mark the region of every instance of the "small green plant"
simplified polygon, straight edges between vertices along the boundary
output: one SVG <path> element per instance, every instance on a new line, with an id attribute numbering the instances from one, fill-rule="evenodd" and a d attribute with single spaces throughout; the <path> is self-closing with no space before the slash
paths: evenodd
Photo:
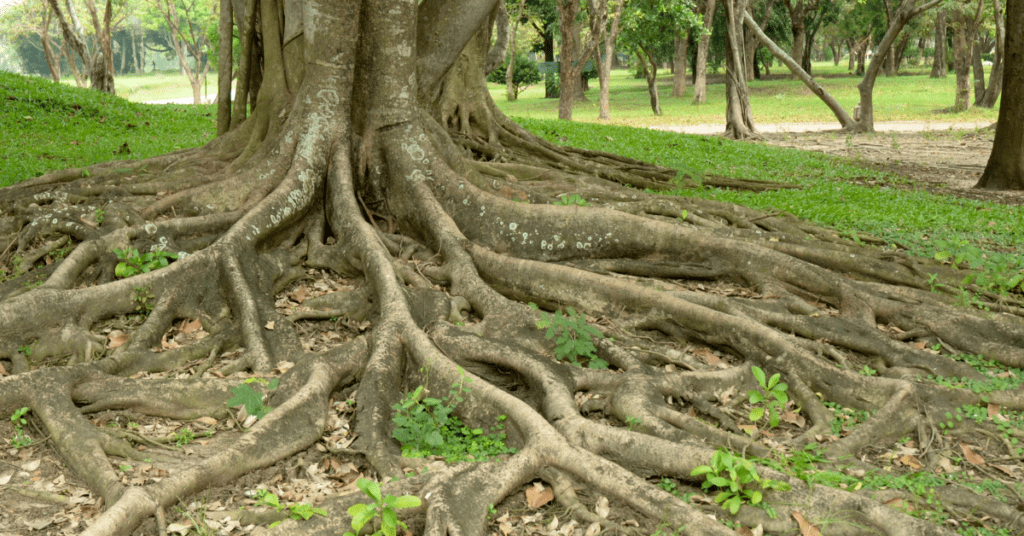
<path id="1" fill-rule="evenodd" d="M 137 313 L 147 317 L 153 310 L 153 305 L 152 300 L 156 297 L 151 293 L 152 286 L 139 287 L 141 286 L 135 286 L 133 294 L 133 301 L 136 304 L 135 309 Z"/>
<path id="2" fill-rule="evenodd" d="M 348 512 L 352 517 L 351 526 L 352 530 L 345 532 L 343 536 L 356 536 L 366 524 L 378 517 L 380 518 L 381 528 L 372 534 L 372 536 L 396 536 L 398 525 L 407 530 L 408 526 L 397 518 L 396 510 L 401 509 L 419 507 L 422 503 L 418 497 L 410 495 L 401 496 L 383 495 L 378 484 L 375 482 L 361 477 L 357 482 L 357 487 L 375 502 L 371 503 L 357 503 L 349 508 Z"/>
<path id="3" fill-rule="evenodd" d="M 22 427 L 28 424 L 25 415 L 31 410 L 27 407 L 23 407 L 14 411 L 10 418 L 15 432 L 14 437 L 8 442 L 14 449 L 20 449 L 30 446 L 33 442 L 31 438 L 24 432 Z"/>
<path id="4" fill-rule="evenodd" d="M 409 457 L 421 457 L 429 455 L 443 456 L 449 462 L 461 461 L 471 458 L 475 460 L 487 459 L 499 454 L 516 452 L 505 445 L 505 436 L 503 429 L 504 416 L 499 416 L 497 424 L 487 433 L 481 428 L 471 429 L 463 424 L 453 413 L 459 403 L 464 400 L 462 395 L 471 391 L 469 385 L 472 380 L 462 370 L 459 381 L 454 382 L 447 396 L 441 398 L 429 397 L 422 385 L 407 393 L 401 401 L 393 406 L 395 413 L 392 419 L 397 426 L 391 435 L 402 444 L 403 455 Z"/>
<path id="5" fill-rule="evenodd" d="M 251 384 L 257 384 L 265 386 L 268 390 L 272 390 L 277 387 L 279 380 L 276 378 L 269 380 L 262 378 L 248 378 L 241 384 L 230 389 L 234 395 L 227 403 L 227 407 L 235 407 L 240 405 L 244 405 L 248 415 L 256 416 L 257 420 L 264 418 L 273 408 L 263 405 L 264 394 L 253 388 Z"/>
<path id="6" fill-rule="evenodd" d="M 22 353 L 26 357 L 30 357 L 33 351 L 34 343 L 32 344 L 24 345 L 18 348 L 18 351 Z"/>
<path id="7" fill-rule="evenodd" d="M 573 205 L 586 207 L 591 205 L 582 197 L 578 194 L 573 194 L 565 195 L 561 195 L 558 201 L 553 202 L 554 205 L 567 206 Z"/>
<path id="8" fill-rule="evenodd" d="M 132 466 L 128 464 L 122 464 L 118 465 L 118 467 L 121 471 L 126 473 L 132 470 Z"/>
<path id="9" fill-rule="evenodd" d="M 190 429 L 186 427 L 179 430 L 175 433 L 173 437 L 175 441 L 175 445 L 180 447 L 186 445 L 194 440 L 195 438 L 194 432 Z"/>
<path id="10" fill-rule="evenodd" d="M 872 376 L 877 375 L 878 371 L 874 369 L 867 365 L 865 365 L 859 372 L 859 374 L 867 376 Z"/>
<path id="11" fill-rule="evenodd" d="M 767 415 L 769 426 L 773 428 L 777 427 L 780 421 L 781 413 L 788 401 L 787 389 L 788 385 L 779 381 L 781 376 L 777 373 L 767 379 L 764 371 L 759 366 L 752 366 L 751 370 L 760 388 L 759 390 L 750 390 L 748 394 L 750 404 L 755 405 L 764 403 L 764 406 L 756 406 L 749 412 L 749 418 L 754 424 Z"/>
<path id="12" fill-rule="evenodd" d="M 636 417 L 630 416 L 626 418 L 625 422 L 629 430 L 632 431 L 635 426 L 642 423 L 643 421 Z"/>
<path id="13" fill-rule="evenodd" d="M 170 261 L 179 258 L 176 254 L 161 250 L 157 250 L 141 254 L 137 249 L 130 247 L 126 250 L 120 249 L 114 249 L 113 251 L 117 258 L 122 260 L 115 266 L 115 276 L 119 278 L 127 278 L 142 273 L 147 273 L 156 269 L 168 266 Z"/>
<path id="14" fill-rule="evenodd" d="M 283 505 L 275 494 L 267 490 L 257 490 L 255 496 L 257 505 L 263 505 L 273 507 L 279 512 L 287 509 L 291 519 L 296 520 L 307 520 L 316 515 L 327 517 L 328 513 L 326 509 L 315 507 L 308 503 L 296 503 Z M 271 523 L 270 528 L 274 527 L 281 523 L 279 521 Z"/>
<path id="15" fill-rule="evenodd" d="M 716 487 L 721 490 L 714 500 L 732 514 L 736 514 L 742 504 L 760 505 L 763 499 L 762 491 L 755 489 L 751 489 L 751 484 L 757 483 L 761 489 L 774 489 L 784 491 L 789 490 L 790 486 L 784 482 L 760 478 L 753 463 L 724 449 L 719 449 L 712 457 L 709 465 L 698 466 L 691 472 L 691 476 L 699 476 L 704 475 L 706 479 L 701 488 L 706 491 Z"/>
<path id="16" fill-rule="evenodd" d="M 101 224 L 104 220 L 105 216 L 105 210 L 101 207 L 99 207 L 94 210 L 94 220 L 97 224 Z"/>
<path id="17" fill-rule="evenodd" d="M 584 316 L 576 312 L 572 307 L 568 307 L 565 315 L 560 309 L 551 314 L 541 312 L 541 320 L 536 321 L 536 326 L 540 329 L 546 329 L 545 338 L 550 340 L 557 337 L 554 352 L 558 360 L 567 360 L 574 365 L 582 366 L 578 358 L 583 357 L 588 358 L 588 367 L 592 369 L 608 369 L 608 362 L 598 357 L 593 341 L 594 338 L 604 338 L 603 333 L 588 324 Z M 529 307 L 539 311 L 539 307 L 531 302 Z"/>

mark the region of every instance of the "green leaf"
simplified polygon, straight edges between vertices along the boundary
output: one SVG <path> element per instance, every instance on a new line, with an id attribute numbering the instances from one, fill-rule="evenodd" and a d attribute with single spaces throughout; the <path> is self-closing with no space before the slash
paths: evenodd
<path id="1" fill-rule="evenodd" d="M 761 407 L 757 407 L 751 409 L 749 416 L 749 420 L 753 422 L 757 422 L 764 416 L 765 412 L 765 408 Z"/>
<path id="2" fill-rule="evenodd" d="M 368 496 L 375 500 L 379 505 L 382 501 L 382 497 L 379 485 L 377 482 L 364 478 L 360 478 L 357 482 L 357 487 L 361 490 Z"/>
<path id="3" fill-rule="evenodd" d="M 759 367 L 755 365 L 751 367 L 751 371 L 755 378 L 758 382 L 761 387 L 766 387 L 766 375 L 764 371 Z"/>
<path id="4" fill-rule="evenodd" d="M 758 504 L 762 501 L 763 497 L 762 493 L 760 491 L 752 490 L 749 494 L 750 503 L 754 505 Z"/>
<path id="5" fill-rule="evenodd" d="M 703 466 L 698 466 L 691 471 L 691 476 L 697 476 L 709 473 L 713 471 L 712 467 L 705 465 L 701 465 Z"/>
<path id="6" fill-rule="evenodd" d="M 767 386 L 767 390 L 773 390 L 778 383 L 781 377 L 780 373 L 775 373 L 777 374 L 772 375 L 768 382 Z"/>
<path id="7" fill-rule="evenodd" d="M 423 503 L 419 497 L 410 495 L 403 496 L 397 497 L 394 503 L 394 507 L 397 509 L 410 508 L 418 507 Z"/>
<path id="8" fill-rule="evenodd" d="M 248 384 L 244 383 L 230 389 L 234 395 L 227 403 L 227 407 L 235 407 L 240 405 L 244 405 L 248 414 L 255 415 L 259 418 L 259 414 L 264 408 L 262 401 L 262 395 L 256 391 Z"/>
<path id="9" fill-rule="evenodd" d="M 362 504 L 367 508 L 357 513 L 353 518 L 351 524 L 352 529 L 358 533 L 365 525 L 377 515 L 376 509 L 368 505 Z M 350 506 L 350 514 L 352 508 Z M 357 504 L 356 506 L 361 506 Z"/>
<path id="10" fill-rule="evenodd" d="M 765 399 L 765 395 L 759 391 L 752 390 L 748 392 L 749 400 L 750 404 L 757 404 L 761 402 Z"/>

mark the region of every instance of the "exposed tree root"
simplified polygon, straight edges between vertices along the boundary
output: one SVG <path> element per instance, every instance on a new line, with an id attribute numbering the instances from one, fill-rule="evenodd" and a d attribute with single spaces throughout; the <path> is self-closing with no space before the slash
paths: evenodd
<path id="1" fill-rule="evenodd" d="M 676 189 L 675 171 L 604 153 L 558 147 L 527 133 L 487 103 L 428 114 L 419 110 L 405 85 L 416 69 L 414 58 L 395 59 L 378 71 L 359 71 L 351 58 L 366 53 L 355 39 L 359 32 L 416 36 L 407 13 L 361 19 L 351 5 L 330 6 L 321 15 L 335 31 L 305 66 L 306 82 L 296 88 L 268 70 L 263 85 L 279 84 L 292 91 L 260 91 L 256 115 L 209 146 L 118 168 L 113 163 L 55 173 L 0 191 L 0 299 L 0 356 L 14 374 L 0 379 L 0 414 L 28 406 L 50 435 L 49 444 L 108 506 L 84 534 L 128 534 L 181 499 L 302 451 L 321 439 L 333 393 L 357 383 L 354 451 L 362 453 L 380 477 L 401 477 L 409 464 L 392 438 L 392 406 L 419 384 L 436 394 L 467 377 L 474 381 L 457 415 L 477 427 L 507 415 L 507 441 L 518 453 L 500 461 L 454 465 L 386 485 L 387 493 L 420 495 L 425 506 L 402 514 L 419 534 L 486 534 L 488 509 L 534 479 L 546 478 L 581 523 L 620 526 L 587 511 L 572 483 L 625 505 L 652 522 L 686 527 L 687 534 L 730 534 L 730 530 L 707 515 L 726 516 L 719 507 L 693 504 L 650 483 L 648 477 L 672 478 L 694 488 L 703 482 L 690 474 L 722 447 L 746 457 L 770 458 L 820 442 L 829 467 L 850 471 L 839 460 L 916 433 L 924 449 L 945 414 L 964 405 L 999 404 L 1006 410 L 1024 410 L 1019 391 L 977 393 L 920 380 L 927 375 L 979 380 L 985 377 L 964 363 L 925 349 L 937 343 L 1015 367 L 1024 367 L 1024 319 L 1018 302 L 984 311 L 953 306 L 952 296 L 929 291 L 928 275 L 951 284 L 963 274 L 939 263 L 857 244 L 786 214 L 770 214 L 712 201 L 645 193 Z M 111 468 L 110 456 L 139 459 L 138 435 L 104 433 L 84 417 L 96 411 L 121 410 L 178 419 L 225 415 L 238 370 L 273 376 L 287 370 L 266 404 L 273 409 L 237 441 L 198 461 L 163 455 L 174 471 L 158 483 L 125 486 Z M 941 535 L 949 529 L 890 508 L 873 496 L 808 482 L 761 466 L 761 475 L 793 488 L 764 494 L 778 516 L 747 504 L 734 519 L 779 534 L 800 531 L 794 511 L 830 534 Z M 572 307 L 616 340 L 598 340 L 595 351 L 611 368 L 594 371 L 559 361 L 528 302 L 550 311 Z M 752 435 L 744 399 L 757 385 L 752 365 L 786 380 L 807 424 L 782 443 L 763 426 Z M 281 291 L 319 267 L 355 279 L 352 285 L 303 302 L 289 317 L 280 312 Z M 938 494 L 951 510 L 977 506 L 998 526 L 1018 531 L 1020 516 L 1005 503 L 945 488 Z M 334 534 L 348 527 L 347 507 L 362 499 L 352 494 L 327 501 L 328 518 L 277 527 L 278 534 Z M 328 319 L 360 336 L 321 354 L 303 347 L 308 319 Z M 118 279 L 114 249 L 177 253 L 168 267 Z M 837 438 L 826 402 L 866 413 L 866 421 Z M 763 184 L 704 177 L 704 184 L 760 189 Z M 591 206 L 555 206 L 560 194 L 583 196 Z M 148 379 L 144 373 L 178 370 L 178 379 Z M 356 83 L 372 84 L 380 93 L 362 94 Z M 1000 438 L 993 422 L 977 426 Z M 387 3 L 367 2 L 371 14 Z M 879 374 L 857 374 L 867 364 Z"/>

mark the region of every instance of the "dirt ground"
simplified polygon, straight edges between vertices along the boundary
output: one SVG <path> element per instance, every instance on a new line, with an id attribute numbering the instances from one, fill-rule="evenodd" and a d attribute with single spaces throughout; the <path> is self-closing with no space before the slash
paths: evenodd
<path id="1" fill-rule="evenodd" d="M 352 389 L 336 393 L 323 439 L 311 448 L 273 466 L 247 476 L 231 486 L 214 489 L 186 499 L 166 512 L 165 528 L 151 521 L 139 528 L 134 534 L 261 534 L 274 519 L 286 519 L 288 512 L 257 503 L 256 490 L 269 490 L 285 504 L 316 506 L 329 495 L 354 492 L 357 478 L 374 475 L 360 455 L 345 453 L 352 440 Z M 923 188 L 936 193 L 1015 204 L 1024 203 L 1024 193 L 991 192 L 972 189 L 986 163 L 992 144 L 992 130 L 861 135 L 852 137 L 836 132 L 764 135 L 766 144 L 812 150 L 849 158 L 911 178 L 909 187 Z M 7 443 L 16 435 L 15 424 L 4 414 L 0 428 L 0 536 L 78 534 L 105 507 L 95 494 L 86 489 L 47 443 L 31 415 L 21 429 L 35 441 L 32 445 L 18 450 Z M 136 448 L 162 454 L 178 462 L 166 463 L 111 458 L 113 468 L 127 485 L 151 484 L 196 457 L 205 457 L 221 442 L 241 434 L 241 424 L 233 417 L 205 417 L 188 423 L 113 411 L 90 415 L 94 424 L 114 432 L 146 437 Z M 503 535 L 593 535 L 596 527 L 579 524 L 553 497 L 550 487 L 537 481 L 514 493 L 492 510 L 492 533 Z M 579 495 L 585 509 L 644 534 L 673 533 L 668 527 L 652 527 L 640 516 L 604 498 Z M 355 336 L 366 327 L 321 320 L 301 323 L 308 351 L 319 351 Z M 290 289 L 278 297 L 278 306 L 286 314 L 306 297 L 320 295 L 346 286 L 349 282 L 334 279 L 326 273 L 311 273 L 312 284 Z M 180 336 L 197 336 L 184 324 L 168 335 L 170 345 Z M 165 376 L 187 375 L 192 364 Z M 708 349 L 704 361 L 721 361 Z M 424 460 L 433 466 L 444 461 Z M 1014 475 L 1019 470 L 999 468 Z"/>
<path id="2" fill-rule="evenodd" d="M 980 190 L 974 188 L 986 165 L 991 152 L 994 130 L 990 129 L 931 131 L 914 133 L 902 132 L 891 132 L 852 136 L 842 132 L 764 133 L 764 142 L 775 146 L 814 151 L 847 158 L 912 179 L 915 187 L 936 193 L 1017 205 L 1024 203 L 1024 192 L 1005 192 Z"/>

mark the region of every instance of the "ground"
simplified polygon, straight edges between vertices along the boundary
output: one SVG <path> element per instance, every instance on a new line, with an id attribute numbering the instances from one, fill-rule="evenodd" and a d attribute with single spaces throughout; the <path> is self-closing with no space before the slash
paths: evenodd
<path id="1" fill-rule="evenodd" d="M 184 500 L 162 520 L 145 522 L 134 534 L 187 534 L 194 523 L 211 532 L 193 530 L 193 534 L 261 534 L 268 522 L 288 515 L 257 500 L 256 490 L 270 490 L 283 504 L 319 506 L 329 496 L 355 491 L 358 477 L 375 475 L 362 453 L 349 449 L 356 434 L 352 421 L 358 383 L 333 393 L 323 437 L 313 446 L 267 468 L 253 472 L 226 486 L 215 487 Z M 991 142 L 990 132 L 881 135 L 848 137 L 844 134 L 822 133 L 766 135 L 768 144 L 823 151 L 859 160 L 909 177 L 906 188 L 922 188 L 945 194 L 1020 204 L 1024 199 L 1018 194 L 981 192 L 970 189 L 985 163 Z M 30 419 L 23 431 L 39 443 L 22 449 L 6 448 L 0 454 L 0 536 L 19 534 L 77 534 L 104 506 L 69 469 Z M 590 490 L 565 488 L 564 472 L 522 487 L 492 509 L 488 529 L 491 534 L 554 534 L 594 536 L 604 524 L 640 534 L 674 534 L 675 528 L 657 524 L 625 504 Z M 212 457 L 225 440 L 238 439 L 252 418 L 235 411 L 186 421 L 148 416 L 128 411 L 100 411 L 89 415 L 93 424 L 137 442 L 135 459 L 122 459 L 114 469 L 124 485 L 154 483 L 176 470 L 182 462 Z M 938 473 L 959 475 L 962 486 L 976 490 L 999 483 L 1010 484 L 1024 477 L 1022 457 L 998 454 L 1008 440 L 980 428 L 965 427 L 958 434 L 933 436 L 935 442 L 924 445 L 910 437 L 857 451 L 859 462 L 843 470 L 854 477 L 873 467 L 893 476 L 914 473 L 926 465 Z M 358 290 L 359 282 L 325 270 L 311 268 L 276 295 L 276 310 L 294 320 L 304 351 L 321 352 L 352 340 L 370 326 L 364 321 L 330 314 L 332 294 Z M 745 362 L 702 343 L 682 344 L 656 330 L 631 331 L 604 318 L 591 317 L 586 320 L 635 349 L 659 356 L 664 370 L 726 371 Z M 693 418 L 695 407 L 716 417 L 727 429 L 752 431 L 746 393 L 734 387 L 717 391 L 718 406 L 668 396 L 666 404 Z M 809 424 L 789 401 L 777 429 L 759 428 L 751 452 L 759 456 L 809 431 Z M 188 361 L 166 373 L 139 373 L 134 378 L 218 377 L 208 371 L 215 362 L 228 362 L 238 356 L 235 350 Z M 590 420 L 631 430 L 643 421 L 621 422 L 608 402 L 578 390 L 575 403 Z M 184 319 L 170 326 L 155 351 L 173 350 L 208 337 L 198 319 Z M 814 441 L 827 444 L 848 436 L 866 415 L 832 404 L 833 429 L 812 431 Z M 678 292 L 699 292 L 718 297 L 762 298 L 747 288 L 721 281 L 666 283 Z M 869 494 L 896 509 L 918 509 L 905 489 L 918 493 L 910 482 L 902 490 L 896 481 Z M 652 477 L 649 481 L 710 511 L 711 498 L 675 479 Z M 957 508 L 956 497 L 942 497 L 951 506 L 947 527 L 984 526 L 990 503 L 979 513 Z M 944 342 L 906 336 L 898 327 L 878 325 L 886 335 L 922 351 L 941 352 Z M 124 343 L 123 330 L 133 321 L 129 315 L 94 328 L 110 348 Z M 440 458 L 408 460 L 406 474 L 452 469 Z M 1024 511 L 1024 499 L 1013 485 L 1000 485 L 1000 494 L 1019 511 Z M 16 422 L 0 420 L 0 438 L 14 438 Z M 877 362 L 867 359 L 847 364 L 870 375 Z M 277 377 L 293 366 L 282 361 L 267 376 Z M 478 320 L 471 314 L 455 323 L 471 326 Z M 236 383 L 252 376 L 242 371 L 230 375 Z M 442 329 L 433 333 L 437 337 L 458 336 Z M 834 315 L 834 308 L 821 304 L 821 312 Z M 757 534 L 758 528 L 745 527 L 740 533 Z M 412 524 L 410 534 L 420 534 L 421 525 Z M 999 407 L 989 406 L 989 415 L 999 416 Z M 1020 419 L 1019 414 L 1004 412 L 1011 419 Z M 798 451 L 812 458 L 815 450 Z M 554 484 L 558 501 L 549 491 Z"/>

